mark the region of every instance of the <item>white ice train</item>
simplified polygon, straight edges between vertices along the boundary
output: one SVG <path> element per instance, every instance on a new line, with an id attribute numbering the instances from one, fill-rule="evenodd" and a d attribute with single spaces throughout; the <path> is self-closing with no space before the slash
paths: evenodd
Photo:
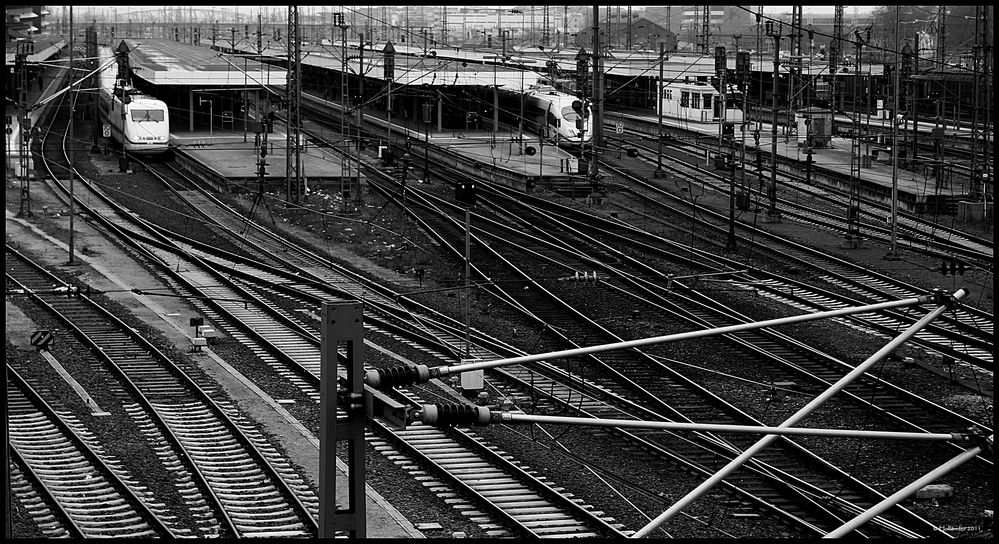
<path id="1" fill-rule="evenodd" d="M 568 147 L 579 146 L 592 140 L 593 127 L 592 110 L 587 106 L 583 112 L 583 101 L 573 95 L 558 91 L 554 87 L 542 84 L 529 89 L 524 93 L 525 107 L 525 117 L 543 137 L 561 146 Z"/>
<path id="2" fill-rule="evenodd" d="M 721 94 L 715 87 L 707 83 L 699 82 L 671 82 L 663 86 L 662 96 L 659 102 L 663 116 L 669 119 L 706 124 L 715 124 L 721 121 Z M 732 87 L 730 91 L 726 94 L 725 115 L 724 119 L 726 123 L 739 124 L 743 122 L 743 113 L 740 107 L 742 94 Z"/>
<path id="3" fill-rule="evenodd" d="M 129 152 L 139 155 L 157 155 L 166 152 L 169 148 L 170 129 L 168 108 L 164 102 L 147 95 L 135 89 L 126 81 L 116 79 L 113 73 L 115 67 L 113 65 L 102 72 L 99 96 L 99 109 L 102 122 L 111 126 L 111 137 Z"/>

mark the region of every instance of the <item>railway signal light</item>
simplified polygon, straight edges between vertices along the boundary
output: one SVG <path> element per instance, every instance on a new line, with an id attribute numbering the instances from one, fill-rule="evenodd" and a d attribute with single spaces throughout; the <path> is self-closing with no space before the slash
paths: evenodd
<path id="1" fill-rule="evenodd" d="M 721 79 L 727 70 L 727 60 L 725 46 L 717 46 L 715 49 L 715 69 L 716 75 Z"/>
<path id="2" fill-rule="evenodd" d="M 749 79 L 751 74 L 751 68 L 750 53 L 747 51 L 738 51 L 736 58 L 736 74 L 738 81 L 743 82 Z"/>
<path id="3" fill-rule="evenodd" d="M 475 206 L 476 202 L 476 194 L 477 192 L 475 183 L 471 181 L 463 181 L 458 183 L 455 192 L 455 199 L 459 202 L 468 206 Z"/>
<path id="4" fill-rule="evenodd" d="M 951 261 L 942 261 L 940 269 L 944 276 L 953 275 L 964 275 L 966 270 L 966 264 L 962 261 L 958 259 L 951 259 Z"/>

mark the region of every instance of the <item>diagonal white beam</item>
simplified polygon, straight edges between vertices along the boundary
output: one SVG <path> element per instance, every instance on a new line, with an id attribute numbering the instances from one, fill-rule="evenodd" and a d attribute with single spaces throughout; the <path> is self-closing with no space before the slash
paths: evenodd
<path id="1" fill-rule="evenodd" d="M 965 462 L 974 458 L 982 451 L 982 447 L 976 446 L 968 449 L 885 499 L 833 531 L 827 534 L 822 538 L 841 538 L 863 524 L 892 507 L 910 495 L 956 468 Z"/>
<path id="2" fill-rule="evenodd" d="M 892 352 L 927 325 L 950 308 L 950 303 L 959 300 L 968 294 L 963 288 L 955 292 L 953 296 L 927 314 L 819 395 L 778 426 L 784 428 L 793 426 L 804 418 L 851 382 L 863 374 L 873 365 Z M 631 538 L 641 538 L 647 536 L 654 530 L 676 515 L 776 439 L 777 435 L 768 434 L 731 461 L 724 467 L 690 492 L 644 527 L 634 534 Z"/>

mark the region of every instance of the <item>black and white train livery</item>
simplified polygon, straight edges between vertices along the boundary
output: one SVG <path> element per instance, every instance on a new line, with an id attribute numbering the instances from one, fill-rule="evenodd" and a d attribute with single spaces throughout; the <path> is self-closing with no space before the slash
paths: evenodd
<path id="1" fill-rule="evenodd" d="M 593 126 L 592 111 L 576 96 L 559 91 L 549 85 L 541 83 L 524 91 L 525 118 L 542 136 L 560 146 L 569 147 L 579 146 L 592 140 Z"/>
<path id="2" fill-rule="evenodd" d="M 121 145 L 126 151 L 140 155 L 156 155 L 166 152 L 169 148 L 170 129 L 168 108 L 164 102 L 136 90 L 125 80 L 116 79 L 114 72 L 116 68 L 112 65 L 101 73 L 101 84 L 99 94 L 99 106 L 101 121 L 111 127 L 111 137 Z"/>
<path id="3" fill-rule="evenodd" d="M 659 102 L 664 117 L 681 121 L 706 124 L 715 124 L 721 121 L 722 108 L 721 103 L 721 93 L 711 84 L 700 82 L 671 82 L 664 85 Z M 724 120 L 727 123 L 739 124 L 743 122 L 743 113 L 739 106 L 741 102 L 741 94 L 734 88 L 730 87 L 730 91 L 726 94 Z"/>

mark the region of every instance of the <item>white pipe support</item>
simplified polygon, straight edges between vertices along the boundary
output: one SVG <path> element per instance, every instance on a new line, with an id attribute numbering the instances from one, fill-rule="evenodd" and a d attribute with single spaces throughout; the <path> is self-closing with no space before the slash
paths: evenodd
<path id="1" fill-rule="evenodd" d="M 774 326 L 798 323 L 859 313 L 867 313 L 889 309 L 912 306 L 939 301 L 944 298 L 951 301 L 960 292 L 962 298 L 967 293 L 961 288 L 954 296 L 936 293 L 894 301 L 828 311 L 803 314 L 789 317 L 688 332 L 571 349 L 559 351 L 479 362 L 452 368 L 439 367 L 442 376 L 456 369 L 461 372 L 548 360 L 637 347 L 752 330 Z"/>
<path id="2" fill-rule="evenodd" d="M 970 448 L 898 491 L 836 529 L 827 534 L 822 538 L 841 538 L 873 518 L 894 506 L 915 492 L 948 473 L 955 468 L 977 456 L 983 449 L 979 446 Z"/>
<path id="3" fill-rule="evenodd" d="M 790 427 L 809 415 L 812 411 L 861 375 L 868 369 L 900 346 L 966 295 L 967 291 L 961 288 L 950 297 L 940 292 L 917 298 L 923 302 L 936 301 L 939 305 L 920 319 L 883 347 L 803 407 L 779 426 L 783 428 Z M 733 472 L 777 438 L 776 434 L 768 434 L 731 461 L 718 471 L 629 538 L 642 538 L 649 535 L 654 530 L 673 517 Z"/>
<path id="4" fill-rule="evenodd" d="M 531 415 L 509 412 L 501 412 L 497 421 L 503 423 L 516 423 L 576 425 L 674 431 L 723 432 L 755 434 L 794 435 L 907 440 L 950 441 L 964 442 L 969 440 L 969 435 L 962 433 L 930 433 L 811 428 L 716 424 L 687 423 L 576 417 Z"/>

